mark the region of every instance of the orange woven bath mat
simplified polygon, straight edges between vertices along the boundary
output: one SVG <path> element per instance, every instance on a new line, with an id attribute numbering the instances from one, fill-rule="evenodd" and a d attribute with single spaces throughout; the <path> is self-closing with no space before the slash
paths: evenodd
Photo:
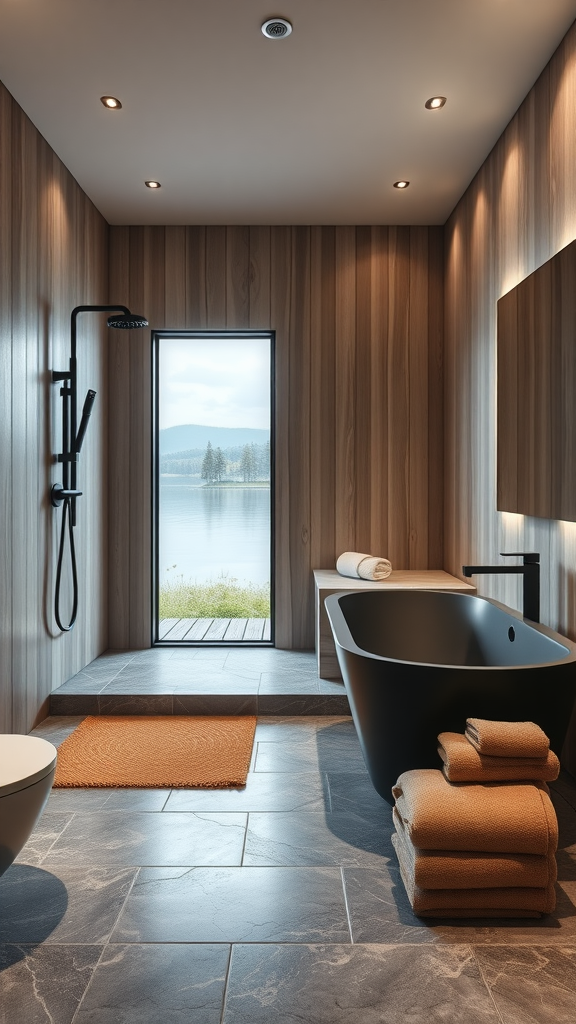
<path id="1" fill-rule="evenodd" d="M 255 716 L 90 716 L 60 745 L 54 787 L 220 788 L 245 786 L 252 751 L 256 722 Z"/>

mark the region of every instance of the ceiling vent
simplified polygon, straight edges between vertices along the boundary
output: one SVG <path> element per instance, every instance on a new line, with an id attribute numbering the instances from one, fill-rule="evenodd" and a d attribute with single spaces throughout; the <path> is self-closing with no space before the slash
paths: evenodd
<path id="1" fill-rule="evenodd" d="M 292 33 L 292 26 L 290 22 L 282 18 L 273 18 L 263 23 L 261 27 L 263 35 L 271 39 L 280 39 L 285 38 Z"/>

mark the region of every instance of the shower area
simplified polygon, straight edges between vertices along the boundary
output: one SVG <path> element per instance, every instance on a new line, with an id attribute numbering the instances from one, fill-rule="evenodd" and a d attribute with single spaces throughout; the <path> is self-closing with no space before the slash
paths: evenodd
<path id="1" fill-rule="evenodd" d="M 159 332 L 153 332 L 154 420 L 153 456 L 154 536 L 154 644 L 159 645 L 271 645 L 273 641 L 273 428 L 273 334 L 269 332 Z"/>

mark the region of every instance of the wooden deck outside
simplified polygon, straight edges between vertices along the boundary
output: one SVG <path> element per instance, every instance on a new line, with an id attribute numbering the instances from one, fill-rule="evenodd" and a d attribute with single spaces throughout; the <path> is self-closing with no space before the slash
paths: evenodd
<path id="1" fill-rule="evenodd" d="M 271 633 L 269 618 L 232 619 L 192 618 L 167 618 L 160 621 L 159 626 L 158 640 L 163 641 L 209 642 L 218 641 L 238 642 L 243 641 L 270 641 Z"/>

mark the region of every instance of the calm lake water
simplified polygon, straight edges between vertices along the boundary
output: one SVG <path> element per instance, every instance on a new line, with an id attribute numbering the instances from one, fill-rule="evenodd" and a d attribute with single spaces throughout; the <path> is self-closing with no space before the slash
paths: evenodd
<path id="1" fill-rule="evenodd" d="M 264 583 L 270 581 L 270 489 L 263 487 L 208 487 L 190 484 L 189 478 L 161 477 L 160 489 L 159 556 L 159 583 L 178 576 L 199 582 L 215 579 L 223 572 L 241 582 Z"/>

